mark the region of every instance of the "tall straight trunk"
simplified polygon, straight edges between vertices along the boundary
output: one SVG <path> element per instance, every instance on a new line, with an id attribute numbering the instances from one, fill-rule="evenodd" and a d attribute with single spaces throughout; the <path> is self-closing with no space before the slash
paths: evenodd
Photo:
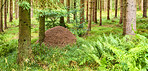
<path id="1" fill-rule="evenodd" d="M 33 0 L 31 0 L 31 18 L 33 18 Z"/>
<path id="2" fill-rule="evenodd" d="M 89 13 L 88 17 L 89 15 L 88 20 L 88 31 L 87 29 L 88 32 L 91 31 L 91 25 L 92 19 L 92 15 L 93 11 L 92 13 L 93 9 L 92 7 L 93 5 L 93 0 L 89 0 Z"/>
<path id="3" fill-rule="evenodd" d="M 141 9 L 143 12 L 143 1 L 145 0 L 141 0 Z"/>
<path id="4" fill-rule="evenodd" d="M 77 10 L 76 9 L 77 4 L 76 6 L 76 0 L 74 0 L 74 10 Z M 76 15 L 77 15 L 76 11 L 75 11 L 74 16 L 74 20 L 76 20 Z"/>
<path id="5" fill-rule="evenodd" d="M 99 10 L 100 6 L 99 7 L 100 3 L 99 5 L 100 1 L 98 0 L 97 0 L 98 4 L 97 5 Z"/>
<path id="6" fill-rule="evenodd" d="M 107 3 L 108 3 L 107 6 L 107 20 L 110 20 L 110 0 L 108 0 Z"/>
<path id="7" fill-rule="evenodd" d="M 67 0 L 67 10 L 69 13 L 70 9 L 70 0 Z M 67 23 L 70 23 L 70 15 L 68 13 L 67 19 Z"/>
<path id="8" fill-rule="evenodd" d="M 102 0 L 100 0 L 100 26 L 102 26 Z"/>
<path id="9" fill-rule="evenodd" d="M 0 0 L 0 10 L 1 8 L 0 13 L 0 32 L 4 32 L 3 27 L 3 7 L 2 9 L 3 0 Z"/>
<path id="10" fill-rule="evenodd" d="M 119 24 L 122 24 L 123 22 L 123 0 L 120 0 L 120 19 Z"/>
<path id="11" fill-rule="evenodd" d="M 94 6 L 95 4 L 94 8 L 95 12 L 94 22 L 97 23 L 97 0 L 95 0 L 95 3 Z"/>
<path id="12" fill-rule="evenodd" d="M 4 29 L 5 29 L 9 28 L 7 26 L 7 7 L 8 9 L 7 5 L 7 1 L 4 6 Z M 5 1 L 6 1 L 7 0 L 5 0 Z"/>
<path id="13" fill-rule="evenodd" d="M 24 7 L 19 6 L 19 33 L 18 48 L 18 52 L 17 61 L 19 66 L 19 70 L 17 71 L 23 71 L 24 62 L 26 64 L 27 64 L 26 60 L 29 60 L 31 57 L 31 20 L 30 13 L 30 9 L 27 9 L 29 10 L 22 8 Z M 21 1 L 26 1 L 30 4 L 31 4 L 30 0 L 23 0 Z"/>
<path id="14" fill-rule="evenodd" d="M 13 18 L 13 0 L 10 0 L 10 7 L 9 5 L 10 9 L 10 22 L 12 22 Z"/>
<path id="15" fill-rule="evenodd" d="M 143 17 L 145 17 L 146 19 L 147 15 L 147 0 L 143 0 Z"/>
<path id="16" fill-rule="evenodd" d="M 64 16 L 61 16 L 60 19 L 60 26 L 66 27 L 64 20 Z M 64 0 L 60 0 L 60 1 L 64 6 Z"/>
<path id="17" fill-rule="evenodd" d="M 45 16 L 39 16 L 39 44 L 41 45 L 43 43 L 45 36 Z"/>
<path id="18" fill-rule="evenodd" d="M 9 9 L 9 4 L 10 0 L 7 0 L 7 14 Z"/>
<path id="19" fill-rule="evenodd" d="M 123 10 L 124 8 L 123 13 L 124 13 L 123 20 L 123 35 L 135 35 L 136 27 L 136 0 L 123 0 L 124 4 L 124 6 Z"/>
<path id="20" fill-rule="evenodd" d="M 86 0 L 86 20 L 88 23 L 88 0 Z"/>
<path id="21" fill-rule="evenodd" d="M 80 23 L 81 25 L 84 21 L 84 0 L 80 0 L 80 5 L 81 3 L 80 10 L 81 8 L 80 17 Z"/>
<path id="22" fill-rule="evenodd" d="M 115 18 L 117 18 L 117 14 L 118 4 L 118 0 L 115 0 Z"/>
<path id="23" fill-rule="evenodd" d="M 94 23 L 95 20 L 95 0 L 93 0 L 92 9 L 93 7 L 93 12 L 92 19 Z"/>
<path id="24" fill-rule="evenodd" d="M 19 16 L 18 13 L 19 13 L 18 10 L 18 3 L 17 5 L 18 0 L 15 0 L 15 17 L 17 20 Z"/>
<path id="25" fill-rule="evenodd" d="M 112 0 L 110 0 L 110 9 L 111 11 L 113 6 L 112 5 L 112 2 L 113 4 Z"/>
<path id="26" fill-rule="evenodd" d="M 104 0 L 104 11 L 107 11 L 107 0 Z"/>

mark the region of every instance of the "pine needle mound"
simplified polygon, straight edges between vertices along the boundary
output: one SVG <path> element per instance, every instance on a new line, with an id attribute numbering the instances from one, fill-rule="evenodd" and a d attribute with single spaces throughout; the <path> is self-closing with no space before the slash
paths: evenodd
<path id="1" fill-rule="evenodd" d="M 52 28 L 46 31 L 45 34 L 44 44 L 48 46 L 52 46 L 56 47 L 54 46 L 63 47 L 67 45 L 70 44 L 70 45 L 75 43 L 76 41 L 76 37 L 67 29 L 61 26 L 57 26 L 57 27 Z"/>

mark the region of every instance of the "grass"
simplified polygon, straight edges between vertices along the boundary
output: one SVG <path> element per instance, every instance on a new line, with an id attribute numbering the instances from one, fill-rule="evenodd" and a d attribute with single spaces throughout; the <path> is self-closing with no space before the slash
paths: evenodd
<path id="1" fill-rule="evenodd" d="M 145 71 L 148 70 L 148 62 L 147 64 L 148 56 L 148 43 L 148 31 L 147 29 L 148 25 L 147 24 L 148 18 L 141 18 L 142 16 L 142 12 L 138 11 L 137 14 L 137 35 L 131 39 L 130 36 L 123 36 L 122 34 L 123 30 L 122 27 L 123 25 L 118 25 L 119 19 L 119 15 L 118 13 L 118 18 L 114 18 L 114 11 L 110 13 L 111 19 L 112 20 L 107 20 L 106 17 L 106 12 L 103 12 L 103 26 L 99 26 L 99 24 L 92 24 L 92 31 L 88 33 L 90 34 L 82 37 L 77 37 L 77 42 L 74 46 L 69 46 L 69 45 L 64 48 L 49 48 L 45 46 L 44 45 L 40 47 L 38 44 L 33 44 L 37 41 L 38 37 L 38 22 L 34 17 L 32 20 L 32 30 L 31 28 L 32 34 L 32 50 L 34 57 L 34 59 L 30 64 L 26 65 L 24 70 L 35 71 L 35 70 L 40 71 L 47 70 L 47 71 L 51 70 L 55 70 L 57 71 L 61 70 L 74 71 L 81 71 L 86 70 L 84 71 L 99 70 L 103 70 L 112 71 L 121 70 L 126 71 L 124 70 L 130 71 L 134 70 L 137 71 L 141 70 Z M 9 71 L 13 70 L 13 71 L 17 70 L 18 66 L 16 62 L 17 62 L 17 57 L 18 37 L 18 20 L 13 20 L 13 22 L 12 23 L 8 23 L 9 28 L 3 33 L 0 34 L 0 71 L 4 71 L 5 70 Z M 67 25 L 71 27 L 69 28 L 75 28 L 74 24 L 69 24 Z"/>

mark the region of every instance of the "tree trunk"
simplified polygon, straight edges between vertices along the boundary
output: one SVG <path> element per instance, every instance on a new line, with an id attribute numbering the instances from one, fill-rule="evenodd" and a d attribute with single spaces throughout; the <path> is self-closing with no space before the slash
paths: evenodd
<path id="1" fill-rule="evenodd" d="M 95 7 L 94 5 L 95 13 L 94 22 L 97 23 L 97 0 L 95 0 L 95 5 L 94 3 Z"/>
<path id="2" fill-rule="evenodd" d="M 77 10 L 76 9 L 76 0 L 74 0 L 74 10 Z M 77 15 L 76 11 L 75 11 L 74 16 L 74 20 L 76 20 L 76 15 Z"/>
<path id="3" fill-rule="evenodd" d="M 71 11 L 70 10 L 70 0 L 67 0 L 67 12 Z M 68 13 L 67 19 L 67 23 L 70 23 L 70 15 Z"/>
<path id="4" fill-rule="evenodd" d="M 86 2 L 86 20 L 88 23 L 88 0 Z"/>
<path id="5" fill-rule="evenodd" d="M 120 0 L 120 19 L 119 24 L 122 24 L 123 20 L 123 0 Z"/>
<path id="6" fill-rule="evenodd" d="M 12 22 L 13 18 L 13 0 L 10 0 L 10 7 L 9 5 L 10 9 L 10 22 Z"/>
<path id="7" fill-rule="evenodd" d="M 100 4 L 99 5 L 100 1 L 98 0 L 97 3 L 98 1 L 97 7 L 98 5 L 98 9 L 101 7 L 99 6 Z"/>
<path id="8" fill-rule="evenodd" d="M 110 20 L 110 0 L 108 0 L 107 9 L 107 20 Z"/>
<path id="9" fill-rule="evenodd" d="M 19 67 L 19 71 L 22 71 L 24 67 L 23 67 L 25 62 L 26 65 L 27 62 L 25 61 L 28 61 L 30 59 L 31 55 L 31 22 L 30 9 L 26 10 L 27 9 L 23 9 L 23 7 L 19 6 L 19 33 L 18 48 L 18 55 L 17 60 Z M 29 2 L 29 5 L 31 3 L 30 0 L 23 0 L 21 1 L 25 1 Z"/>
<path id="10" fill-rule="evenodd" d="M 100 26 L 102 26 L 102 0 L 100 0 Z"/>
<path id="11" fill-rule="evenodd" d="M 88 20 L 88 31 L 87 29 L 88 32 L 91 31 L 91 25 L 92 19 L 92 15 L 93 7 L 92 9 L 93 4 L 92 6 L 93 2 L 92 0 L 89 0 L 89 13 L 88 17 L 89 15 Z"/>
<path id="12" fill-rule="evenodd" d="M 15 17 L 17 20 L 19 15 L 18 14 L 18 3 L 17 5 L 18 0 L 15 0 Z"/>
<path id="13" fill-rule="evenodd" d="M 1 8 L 0 13 L 0 32 L 4 32 L 3 27 L 3 7 L 2 9 L 3 0 L 0 0 L 0 10 Z"/>
<path id="14" fill-rule="evenodd" d="M 141 0 L 141 9 L 143 12 L 143 0 Z"/>
<path id="15" fill-rule="evenodd" d="M 33 18 L 33 0 L 31 0 L 31 18 Z"/>
<path id="16" fill-rule="evenodd" d="M 124 16 L 123 17 L 123 35 L 135 35 L 136 27 L 136 0 L 123 0 L 124 4 L 124 6 L 123 10 L 124 8 L 123 12 Z"/>
<path id="17" fill-rule="evenodd" d="M 39 19 L 39 44 L 41 45 L 44 40 L 45 36 L 45 16 L 40 16 Z"/>
<path id="18" fill-rule="evenodd" d="M 4 29 L 5 29 L 9 28 L 7 26 L 7 7 L 8 9 L 7 5 L 7 1 L 4 6 Z M 5 1 L 6 1 L 7 0 L 5 0 Z"/>
<path id="19" fill-rule="evenodd" d="M 60 18 L 60 26 L 66 27 L 64 20 L 64 17 L 62 15 Z M 64 6 L 64 0 L 60 0 L 60 1 Z"/>
<path id="20" fill-rule="evenodd" d="M 118 0 L 115 0 L 115 18 L 117 18 L 117 13 L 118 9 L 117 11 L 118 7 Z"/>
<path id="21" fill-rule="evenodd" d="M 92 17 L 93 23 L 95 20 L 95 0 L 91 1 L 93 2 L 92 5 L 93 10 L 92 8 L 93 13 L 91 14 L 93 14 Z"/>
<path id="22" fill-rule="evenodd" d="M 146 18 L 147 18 L 147 0 L 143 0 L 143 17 Z"/>
<path id="23" fill-rule="evenodd" d="M 107 11 L 107 0 L 104 0 L 104 11 Z"/>
<path id="24" fill-rule="evenodd" d="M 80 10 L 81 8 L 80 17 L 80 23 L 81 25 L 84 21 L 84 0 L 80 0 Z"/>

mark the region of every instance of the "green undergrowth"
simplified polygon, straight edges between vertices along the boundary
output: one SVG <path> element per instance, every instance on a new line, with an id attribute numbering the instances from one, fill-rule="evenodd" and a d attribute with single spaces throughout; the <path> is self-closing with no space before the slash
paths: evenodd
<path id="1" fill-rule="evenodd" d="M 111 34 L 108 36 L 104 34 L 103 36 L 98 36 L 96 37 L 96 41 L 88 41 L 83 38 L 79 37 L 77 37 L 77 42 L 75 45 L 71 46 L 67 46 L 64 48 L 49 48 L 43 45 L 41 46 L 37 44 L 33 44 L 32 47 L 33 57 L 33 61 L 26 66 L 24 70 L 28 70 L 32 71 L 37 70 L 66 70 L 70 71 L 75 70 L 98 70 L 103 71 L 101 70 L 114 71 L 118 70 L 129 71 L 142 71 L 140 70 L 146 71 L 148 66 L 148 40 L 147 38 L 143 36 L 138 34 L 135 36 L 126 36 L 122 38 L 116 37 Z M 17 51 L 13 51 L 15 52 L 9 53 L 9 56 L 1 56 L 0 65 L 0 70 L 17 70 L 18 65 L 16 63 Z"/>

